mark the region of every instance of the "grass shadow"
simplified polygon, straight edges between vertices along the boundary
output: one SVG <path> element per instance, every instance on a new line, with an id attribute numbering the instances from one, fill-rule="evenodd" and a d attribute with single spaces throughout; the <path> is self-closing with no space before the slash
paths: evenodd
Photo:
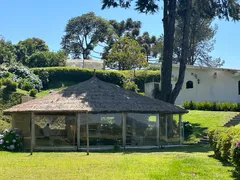
<path id="1" fill-rule="evenodd" d="M 236 166 L 234 170 L 229 170 L 229 173 L 230 171 L 232 175 L 231 175 L 234 180 L 240 180 L 240 169 L 237 169 Z M 210 158 L 213 158 L 220 162 L 221 162 L 222 166 L 233 167 L 234 167 L 233 164 L 230 163 L 230 162 L 222 160 L 218 158 L 214 155 L 209 155 Z"/>

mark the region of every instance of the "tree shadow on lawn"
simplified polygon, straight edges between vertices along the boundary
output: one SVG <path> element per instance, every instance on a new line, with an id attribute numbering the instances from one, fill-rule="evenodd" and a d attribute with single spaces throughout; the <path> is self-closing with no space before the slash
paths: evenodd
<path id="1" fill-rule="evenodd" d="M 237 169 L 236 166 L 234 170 L 230 170 L 228 171 L 232 173 L 232 178 L 235 180 L 240 180 L 240 169 Z M 228 167 L 234 167 L 233 164 L 232 164 L 229 162 L 222 160 L 218 158 L 214 155 L 209 155 L 209 157 L 213 158 L 220 162 L 221 162 L 222 165 Z"/>

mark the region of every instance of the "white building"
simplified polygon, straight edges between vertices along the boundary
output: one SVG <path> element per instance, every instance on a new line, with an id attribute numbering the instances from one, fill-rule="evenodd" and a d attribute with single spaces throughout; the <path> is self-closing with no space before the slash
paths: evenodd
<path id="1" fill-rule="evenodd" d="M 225 101 L 230 102 L 240 102 L 240 69 L 213 68 L 207 67 L 191 66 L 187 66 L 184 83 L 181 91 L 178 97 L 175 102 L 177 104 L 182 104 L 186 101 L 190 100 L 197 101 L 202 101 L 221 102 Z M 153 97 L 152 93 L 155 85 L 160 88 L 159 82 L 145 83 L 145 96 Z M 173 65 L 172 80 L 173 88 L 177 80 L 179 69 L 179 65 Z"/>
<path id="2" fill-rule="evenodd" d="M 90 59 L 86 60 L 80 59 L 67 59 L 66 64 L 66 66 L 70 66 L 82 68 L 97 69 L 105 69 L 105 65 L 103 60 L 94 60 Z"/>

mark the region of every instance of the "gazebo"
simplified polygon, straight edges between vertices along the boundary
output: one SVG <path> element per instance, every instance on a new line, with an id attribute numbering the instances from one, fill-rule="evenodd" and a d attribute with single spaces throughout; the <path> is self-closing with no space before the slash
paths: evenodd
<path id="1" fill-rule="evenodd" d="M 12 116 L 12 128 L 17 128 L 22 132 L 24 139 L 24 145 L 25 149 L 38 150 L 76 150 L 87 149 L 87 153 L 92 148 L 98 148 L 102 149 L 117 146 L 124 148 L 158 147 L 169 144 L 181 144 L 183 139 L 182 134 L 182 114 L 187 113 L 187 111 L 177 106 L 156 99 L 152 99 L 122 88 L 116 85 L 99 80 L 96 76 L 93 78 L 65 89 L 59 92 L 50 93 L 46 96 L 29 101 L 12 107 L 4 111 L 4 113 Z"/>

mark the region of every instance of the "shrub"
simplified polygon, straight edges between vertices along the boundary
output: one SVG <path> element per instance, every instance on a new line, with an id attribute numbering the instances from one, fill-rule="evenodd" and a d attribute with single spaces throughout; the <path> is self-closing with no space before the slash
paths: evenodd
<path id="1" fill-rule="evenodd" d="M 31 89 L 33 90 L 30 90 L 29 95 L 32 97 L 36 97 L 36 94 L 39 92 L 35 89 Z"/>
<path id="2" fill-rule="evenodd" d="M 0 150 L 13 151 L 21 151 L 23 148 L 23 139 L 19 131 L 17 130 L 4 130 L 2 134 L 0 134 Z"/>
<path id="3" fill-rule="evenodd" d="M 22 90 L 30 91 L 30 90 L 34 88 L 34 83 L 33 85 L 30 81 L 24 80 L 22 81 L 20 86 Z"/>
<path id="4" fill-rule="evenodd" d="M 43 83 L 43 86 L 45 89 L 56 82 L 73 82 L 77 83 L 82 82 L 89 79 L 94 76 L 93 75 L 93 70 L 89 69 L 82 69 L 74 67 L 49 67 L 45 68 L 33 68 L 31 69 L 33 73 L 39 76 Z M 140 92 L 144 92 L 144 83 L 149 82 L 156 81 L 160 81 L 160 75 L 159 71 L 141 70 L 136 70 L 135 73 L 135 78 L 134 75 L 134 71 L 130 70 L 130 71 L 105 70 L 104 70 L 97 70 L 96 75 L 99 79 L 108 82 L 119 85 L 119 86 L 123 87 L 124 82 L 128 79 L 134 79 L 134 80 L 138 87 Z"/>
<path id="5" fill-rule="evenodd" d="M 134 81 L 130 81 L 128 80 L 124 82 L 123 87 L 128 90 L 136 92 L 138 92 L 139 89 L 138 88 L 137 83 L 136 85 Z"/>
<path id="6" fill-rule="evenodd" d="M 3 79 L 2 82 L 2 84 L 6 86 L 6 90 L 11 91 L 16 91 L 17 87 L 17 83 L 12 80 L 7 78 L 8 79 Z"/>
<path id="7" fill-rule="evenodd" d="M 217 128 L 209 131 L 208 133 L 210 144 L 214 151 L 215 156 L 219 159 L 233 163 L 237 168 L 238 170 L 240 167 L 240 128 L 238 127 L 233 127 L 229 128 Z"/>
<path id="8" fill-rule="evenodd" d="M 38 76 L 37 76 L 26 67 L 21 64 L 3 64 L 0 66 L 0 70 L 5 73 L 7 74 L 11 74 L 8 76 L 11 77 L 13 80 L 14 81 L 18 83 L 21 88 L 21 85 L 22 81 L 27 79 L 27 81 L 28 81 L 33 85 L 35 89 L 40 90 L 42 89 L 42 82 L 39 78 Z"/>
<path id="9" fill-rule="evenodd" d="M 183 121 L 184 131 L 184 139 L 188 139 L 189 137 L 193 132 L 193 127 L 191 123 L 187 121 Z"/>
<path id="10" fill-rule="evenodd" d="M 185 109 L 194 110 L 198 110 L 215 111 L 240 111 L 240 103 L 223 102 L 209 102 L 205 101 L 199 102 L 189 101 L 185 101 L 183 105 L 183 106 Z"/>

